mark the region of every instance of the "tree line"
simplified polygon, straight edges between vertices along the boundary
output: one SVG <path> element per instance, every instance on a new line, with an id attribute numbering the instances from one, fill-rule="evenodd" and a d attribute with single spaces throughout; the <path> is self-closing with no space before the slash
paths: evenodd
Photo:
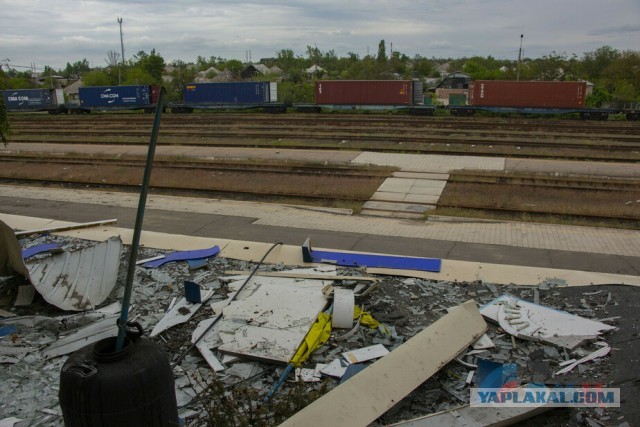
<path id="1" fill-rule="evenodd" d="M 399 51 L 388 52 L 385 41 L 381 39 L 376 53 L 362 57 L 351 52 L 341 58 L 333 50 L 323 51 L 315 46 L 308 46 L 304 55 L 298 55 L 291 49 L 281 49 L 274 57 L 261 59 L 261 63 L 269 67 L 277 66 L 283 73 L 275 75 L 260 75 L 259 80 L 280 80 L 284 101 L 304 102 L 313 101 L 313 80 L 321 78 L 350 80 L 391 79 L 420 79 L 441 77 L 442 66 L 446 63 L 448 72 L 461 71 L 468 73 L 474 79 L 503 80 L 515 80 L 518 75 L 521 80 L 556 80 L 563 81 L 586 80 L 595 84 L 594 93 L 588 101 L 590 106 L 598 106 L 610 101 L 640 101 L 640 51 L 628 50 L 621 51 L 609 46 L 605 46 L 581 55 L 552 52 L 539 58 L 525 58 L 521 61 L 478 56 L 458 58 L 428 58 L 418 55 L 411 57 Z M 118 53 L 114 51 L 107 52 L 106 65 L 98 69 L 91 69 L 86 59 L 67 64 L 64 69 L 55 70 L 47 66 L 41 74 L 45 85 L 55 85 L 55 78 L 74 79 L 81 78 L 85 86 L 97 86 L 151 84 L 163 84 L 167 89 L 168 99 L 180 99 L 183 84 L 194 81 L 198 73 L 214 68 L 227 73 L 234 79 L 240 80 L 240 72 L 248 65 L 239 60 L 200 56 L 192 63 L 176 60 L 168 64 L 159 52 L 154 49 L 149 52 L 140 51 L 123 63 Z M 30 71 L 22 72 L 9 68 L 8 72 L 0 68 L 0 89 L 14 89 L 35 87 Z M 310 75 L 307 71 L 313 64 L 321 69 Z M 212 72 L 208 77 L 215 77 Z"/>

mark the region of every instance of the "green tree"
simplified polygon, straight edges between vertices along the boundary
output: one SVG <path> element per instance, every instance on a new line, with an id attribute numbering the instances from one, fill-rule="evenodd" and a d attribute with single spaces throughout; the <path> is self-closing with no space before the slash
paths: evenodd
<path id="1" fill-rule="evenodd" d="M 533 79 L 538 80 L 552 81 L 555 80 L 565 80 L 566 71 L 568 67 L 567 53 L 559 54 L 554 51 L 552 53 L 531 61 L 529 68 Z"/>
<path id="2" fill-rule="evenodd" d="M 77 61 L 72 64 L 67 62 L 65 69 L 61 71 L 61 75 L 66 78 L 77 79 L 84 73 L 89 71 L 90 69 L 88 60 L 86 58 L 82 60 Z"/>
<path id="3" fill-rule="evenodd" d="M 413 73 L 413 77 L 416 78 L 422 77 L 426 77 L 432 74 L 433 68 L 431 62 L 426 58 L 422 57 L 419 55 L 415 55 L 411 62 L 411 66 Z"/>
<path id="4" fill-rule="evenodd" d="M 588 80 L 596 81 L 602 74 L 614 61 L 618 59 L 621 55 L 619 51 L 609 46 L 604 46 L 592 52 L 588 52 L 583 55 L 581 67 L 585 78 Z"/>
<path id="5" fill-rule="evenodd" d="M 309 59 L 309 66 L 314 65 L 320 65 L 321 60 L 322 56 L 322 52 L 320 50 L 317 46 L 309 46 L 308 44 L 307 49 L 307 55 Z"/>
<path id="6" fill-rule="evenodd" d="M 117 84 L 117 75 L 115 81 L 114 81 L 110 75 L 102 71 L 90 71 L 82 74 L 82 82 L 84 86 L 109 86 Z"/>
<path id="7" fill-rule="evenodd" d="M 244 66 L 242 62 L 238 60 L 228 60 L 221 64 L 221 66 L 228 70 L 235 76 L 233 77 L 239 78 L 240 74 L 244 68 Z"/>
<path id="8" fill-rule="evenodd" d="M 633 101 L 640 100 L 640 51 L 625 50 L 601 73 L 599 82 L 612 92 L 616 100 L 625 101 Z"/>
<path id="9" fill-rule="evenodd" d="M 276 61 L 275 60 L 276 65 L 286 73 L 295 68 L 302 68 L 299 64 L 299 58 L 297 57 L 292 49 L 283 49 L 277 52 Z"/>
<path id="10" fill-rule="evenodd" d="M 387 59 L 385 41 L 383 38 L 379 43 L 377 56 L 376 58 L 378 63 L 383 66 L 387 64 Z"/>
<path id="11" fill-rule="evenodd" d="M 149 54 L 143 51 L 139 51 L 134 57 L 134 68 L 139 68 L 131 73 L 127 72 L 128 78 L 140 81 L 138 84 L 162 84 L 162 76 L 165 66 L 165 62 L 162 56 L 153 49 Z"/>

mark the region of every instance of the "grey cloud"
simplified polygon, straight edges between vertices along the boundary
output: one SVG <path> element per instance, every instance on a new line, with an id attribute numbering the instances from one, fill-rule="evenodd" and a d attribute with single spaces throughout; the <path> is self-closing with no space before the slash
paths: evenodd
<path id="1" fill-rule="evenodd" d="M 640 32 L 640 25 L 626 25 L 622 26 L 609 28 L 605 28 L 591 31 L 586 34 L 593 36 L 623 34 L 631 33 L 636 32 Z"/>

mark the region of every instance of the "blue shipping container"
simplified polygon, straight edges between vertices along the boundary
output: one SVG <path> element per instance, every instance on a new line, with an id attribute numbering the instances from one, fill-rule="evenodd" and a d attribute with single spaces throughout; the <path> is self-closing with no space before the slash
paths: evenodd
<path id="1" fill-rule="evenodd" d="M 184 86 L 183 93 L 184 103 L 189 105 L 194 104 L 261 104 L 270 102 L 270 82 L 221 82 L 219 83 L 191 83 Z"/>
<path id="2" fill-rule="evenodd" d="M 83 87 L 79 88 L 80 106 L 88 108 L 93 107 L 116 108 L 134 108 L 148 106 L 151 104 L 150 97 L 150 87 L 146 85 L 134 85 L 132 86 L 112 86 L 90 87 Z"/>
<path id="3" fill-rule="evenodd" d="M 51 93 L 53 92 L 49 89 L 17 89 L 13 90 L 3 90 L 3 99 L 8 112 L 29 111 L 34 111 L 46 109 L 54 106 L 55 101 Z"/>

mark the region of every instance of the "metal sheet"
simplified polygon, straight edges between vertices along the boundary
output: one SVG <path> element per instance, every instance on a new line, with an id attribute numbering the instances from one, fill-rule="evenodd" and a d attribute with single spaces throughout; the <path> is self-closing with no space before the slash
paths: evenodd
<path id="1" fill-rule="evenodd" d="M 67 252 L 47 258 L 36 264 L 28 264 L 30 280 L 46 301 L 64 310 L 77 311 L 82 311 L 94 308 L 103 302 L 109 295 L 115 286 L 119 269 L 122 246 L 122 240 L 118 237 L 113 237 L 92 247 L 72 252 Z"/>
<path id="2" fill-rule="evenodd" d="M 171 253 L 166 255 L 162 258 L 144 263 L 142 266 L 146 268 L 155 268 L 172 261 L 182 261 L 200 259 L 212 257 L 216 255 L 221 251 L 218 245 L 210 248 L 190 251 L 180 251 Z"/>
<path id="3" fill-rule="evenodd" d="M 223 317 L 219 323 L 219 332 L 223 344 L 219 347 L 220 351 L 284 364 L 288 363 L 326 303 L 326 299 L 322 292 L 323 287 L 330 281 L 292 279 L 254 276 L 236 300 L 223 309 Z"/>
<path id="4" fill-rule="evenodd" d="M 341 266 L 354 267 L 383 268 L 439 272 L 441 268 L 441 259 L 376 254 L 369 254 L 350 252 L 326 251 L 311 250 L 310 239 L 307 239 L 302 246 L 303 258 L 305 262 L 322 263 L 329 263 Z"/>
<path id="5" fill-rule="evenodd" d="M 213 295 L 215 289 L 210 289 L 203 292 L 202 299 L 202 303 L 192 303 L 183 298 L 174 305 L 156 325 L 149 336 L 153 337 L 176 325 L 187 322 L 198 310 L 202 305 L 205 302 Z"/>

